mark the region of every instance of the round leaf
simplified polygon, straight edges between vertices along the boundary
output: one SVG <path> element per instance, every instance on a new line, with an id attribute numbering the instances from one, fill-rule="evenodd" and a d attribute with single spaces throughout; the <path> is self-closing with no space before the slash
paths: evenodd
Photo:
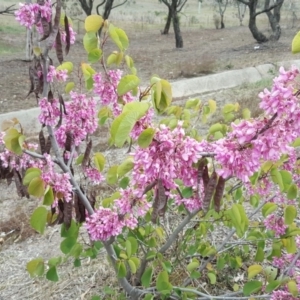
<path id="1" fill-rule="evenodd" d="M 41 177 L 36 177 L 31 180 L 29 185 L 28 188 L 28 193 L 33 196 L 40 198 L 40 197 L 44 196 L 45 189 L 44 182 Z"/>
<path id="2" fill-rule="evenodd" d="M 101 16 L 97 15 L 89 15 L 85 20 L 85 30 L 88 32 L 92 32 L 96 33 L 101 27 L 103 23 L 103 18 Z"/>
<path id="3" fill-rule="evenodd" d="M 32 215 L 30 219 L 30 224 L 32 227 L 34 229 L 41 234 L 43 234 L 45 229 L 47 219 L 47 215 L 48 213 L 46 208 L 44 207 L 39 207 L 37 208 L 36 208 Z"/>
<path id="4" fill-rule="evenodd" d="M 147 148 L 152 142 L 153 138 L 155 134 L 155 129 L 151 128 L 147 128 L 142 132 L 138 138 L 138 145 L 142 148 Z"/>

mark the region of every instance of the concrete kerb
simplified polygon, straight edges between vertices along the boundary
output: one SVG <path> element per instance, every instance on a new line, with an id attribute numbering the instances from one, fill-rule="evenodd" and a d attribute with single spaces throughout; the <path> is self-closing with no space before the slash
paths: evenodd
<path id="1" fill-rule="evenodd" d="M 241 85 L 245 83 L 255 83 L 265 78 L 272 77 L 278 73 L 278 66 L 283 66 L 288 69 L 292 64 L 300 68 L 300 60 L 289 61 L 281 62 L 275 65 L 271 64 L 266 64 L 255 67 L 250 67 L 243 69 L 226 71 L 221 73 L 200 77 L 171 82 L 174 100 L 180 100 L 184 98 L 187 99 L 196 95 L 200 95 L 206 93 L 220 90 L 233 88 Z M 20 122 L 25 131 L 26 136 L 34 135 L 40 131 L 41 127 L 37 119 L 39 112 L 39 108 L 32 108 L 32 109 L 16 111 L 3 114 L 0 114 L 0 125 L 5 120 L 9 120 L 16 117 Z"/>

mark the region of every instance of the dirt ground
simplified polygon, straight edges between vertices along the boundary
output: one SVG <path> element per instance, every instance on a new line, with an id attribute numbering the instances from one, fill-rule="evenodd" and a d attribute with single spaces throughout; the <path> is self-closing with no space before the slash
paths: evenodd
<path id="1" fill-rule="evenodd" d="M 297 59 L 297 56 L 291 54 L 291 41 L 297 30 L 293 29 L 283 28 L 281 37 L 279 41 L 258 45 L 245 25 L 220 30 L 214 29 L 192 29 L 184 28 L 182 32 L 184 43 L 184 49 L 174 49 L 175 42 L 173 33 L 166 35 L 161 35 L 158 30 L 147 30 L 135 32 L 130 28 L 127 32 L 130 42 L 128 53 L 134 59 L 138 73 L 142 80 L 143 84 L 147 84 L 151 75 L 156 74 L 163 78 L 174 81 L 179 79 L 205 75 L 231 69 L 237 69 L 267 63 L 275 63 L 286 60 Z M 36 106 L 36 101 L 33 96 L 25 99 L 30 85 L 28 77 L 28 70 L 30 63 L 23 60 L 24 54 L 20 51 L 17 55 L 5 54 L 0 57 L 0 113 L 25 109 Z M 64 59 L 74 62 L 75 70 L 79 68 L 81 62 L 86 60 L 86 54 L 82 45 L 82 35 L 78 35 L 76 44 L 71 47 L 70 54 Z M 24 34 L 12 40 L 11 35 L 1 33 L 0 42 L 9 42 L 12 47 L 21 47 L 24 43 Z M 107 43 L 106 55 L 115 50 L 113 45 Z M 97 70 L 102 70 L 96 65 L 92 66 Z M 55 59 L 55 52 L 50 56 Z"/>

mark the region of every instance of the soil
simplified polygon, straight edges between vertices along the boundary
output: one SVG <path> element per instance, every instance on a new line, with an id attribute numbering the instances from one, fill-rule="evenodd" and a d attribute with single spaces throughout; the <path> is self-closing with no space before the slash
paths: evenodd
<path id="1" fill-rule="evenodd" d="M 237 69 L 267 63 L 276 63 L 282 61 L 295 59 L 298 57 L 291 54 L 291 41 L 296 32 L 296 29 L 283 29 L 281 39 L 277 42 L 270 42 L 263 44 L 257 44 L 246 25 L 221 30 L 213 29 L 183 29 L 184 49 L 174 49 L 175 42 L 173 34 L 161 35 L 159 31 L 149 30 L 134 32 L 131 28 L 127 32 L 130 42 L 128 53 L 133 59 L 143 84 L 148 84 L 150 77 L 154 74 L 171 81 L 186 78 L 205 75 L 231 69 Z M 13 55 L 7 54 L 0 57 L 0 113 L 2 113 L 35 107 L 37 102 L 33 96 L 26 98 L 30 85 L 28 73 L 30 62 L 22 60 L 23 53 Z M 75 70 L 79 68 L 81 62 L 87 59 L 82 44 L 82 36 L 79 35 L 77 41 L 73 46 L 65 60 L 74 62 Z M 4 42 L 10 39 L 10 34 L 1 33 L 0 42 Z M 106 56 L 114 50 L 114 46 L 108 43 L 105 52 Z M 16 43 L 16 47 L 19 47 L 23 37 L 21 35 L 18 39 L 10 40 L 12 44 Z M 55 62 L 55 53 L 51 54 Z M 92 66 L 97 70 L 97 65 Z"/>

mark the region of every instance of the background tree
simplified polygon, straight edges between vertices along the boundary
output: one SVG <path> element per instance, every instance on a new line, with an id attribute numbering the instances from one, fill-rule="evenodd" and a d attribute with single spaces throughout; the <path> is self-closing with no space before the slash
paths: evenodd
<path id="1" fill-rule="evenodd" d="M 263 9 L 257 12 L 258 4 L 259 0 L 236 0 L 248 6 L 249 8 L 249 28 L 254 38 L 257 42 L 262 43 L 266 42 L 270 40 L 279 40 L 281 34 L 281 30 L 279 22 L 280 22 L 280 10 L 284 1 L 285 0 L 278 0 L 273 4 L 270 3 L 270 0 L 265 0 Z M 256 23 L 256 17 L 261 13 L 266 13 L 268 17 L 271 26 L 272 32 L 271 36 L 269 38 L 265 36 L 262 32 L 258 30 Z M 273 13 L 271 12 L 273 9 Z"/>
<path id="2" fill-rule="evenodd" d="M 180 29 L 180 25 L 178 13 L 181 11 L 185 4 L 186 4 L 187 0 L 161 0 L 161 2 L 165 4 L 168 8 L 168 16 L 167 21 L 163 34 L 167 34 L 169 32 L 169 28 L 172 20 L 175 37 L 175 40 L 176 48 L 183 48 L 183 41 Z"/>
<path id="3" fill-rule="evenodd" d="M 236 5 L 237 5 L 238 12 L 237 16 L 240 22 L 240 26 L 243 26 L 243 19 L 244 19 L 247 7 L 245 4 L 238 1 L 236 1 Z"/>
<path id="4" fill-rule="evenodd" d="M 216 1 L 218 5 L 218 11 L 220 15 L 220 21 L 221 27 L 220 27 L 221 29 L 225 28 L 224 19 L 224 15 L 228 4 L 228 0 L 216 0 Z"/>
<path id="5" fill-rule="evenodd" d="M 13 14 L 13 13 L 16 9 L 14 8 L 15 4 L 14 4 L 12 5 L 11 5 L 0 10 L 0 14 Z"/>

